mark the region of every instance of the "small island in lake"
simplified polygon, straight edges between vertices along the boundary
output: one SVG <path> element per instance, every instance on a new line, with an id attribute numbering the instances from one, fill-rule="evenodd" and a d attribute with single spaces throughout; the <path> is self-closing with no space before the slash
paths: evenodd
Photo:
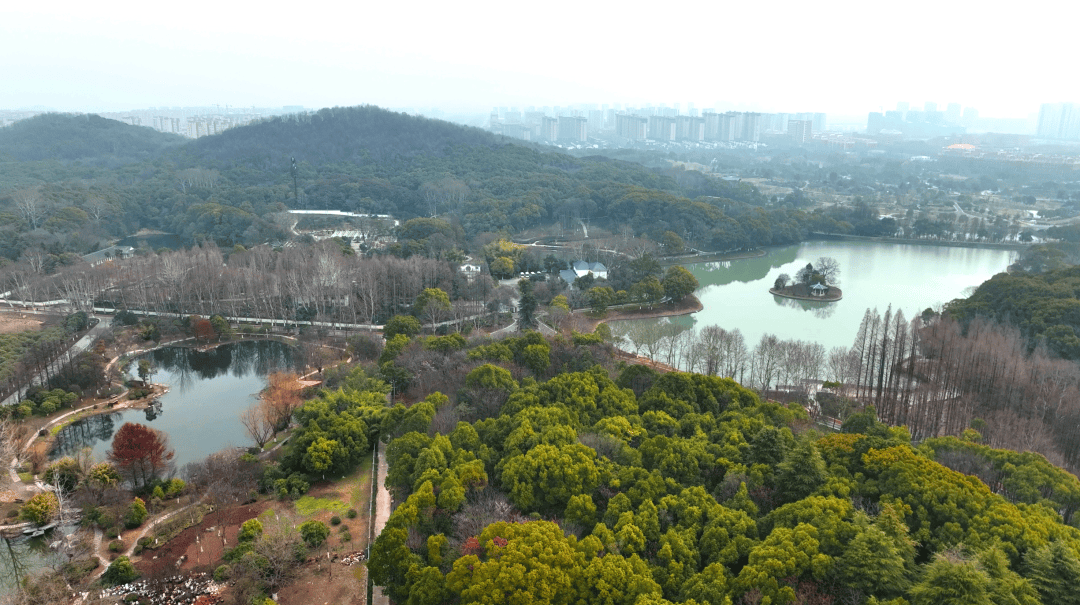
<path id="1" fill-rule="evenodd" d="M 826 302 L 834 302 L 842 299 L 842 290 L 836 286 L 839 275 L 839 266 L 836 260 L 829 257 L 822 257 L 817 260 L 817 264 L 809 263 L 797 272 L 794 280 L 787 274 L 782 274 L 778 276 L 769 292 L 778 296 L 796 299 Z"/>

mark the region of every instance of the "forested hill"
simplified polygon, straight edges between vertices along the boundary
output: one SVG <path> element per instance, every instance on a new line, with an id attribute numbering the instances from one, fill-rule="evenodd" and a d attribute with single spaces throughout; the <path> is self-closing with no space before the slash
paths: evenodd
<path id="1" fill-rule="evenodd" d="M 744 183 L 728 183 L 694 171 L 650 169 L 634 163 L 599 157 L 581 158 L 450 123 L 365 106 L 333 109 L 261 121 L 168 149 L 168 141 L 150 129 L 131 127 L 90 116 L 48 116 L 27 122 L 38 125 L 37 155 L 9 152 L 10 157 L 48 157 L 44 160 L 9 162 L 0 178 L 0 255 L 17 261 L 26 249 L 45 249 L 58 258 L 65 253 L 86 254 L 101 242 L 147 228 L 177 234 L 189 242 L 212 240 L 221 246 L 255 245 L 288 237 L 282 209 L 323 209 L 390 214 L 404 222 L 417 217 L 438 217 L 453 240 L 452 247 L 468 252 L 478 234 L 514 234 L 559 222 L 563 229 L 577 230 L 580 223 L 660 240 L 669 230 L 697 249 L 723 250 L 798 242 L 810 231 L 844 232 L 836 218 L 802 212 L 794 205 L 771 203 L 754 187 Z M 103 134 L 94 138 L 81 131 L 101 121 L 117 132 L 134 133 L 125 145 Z M 101 158 L 146 158 L 137 164 L 105 160 L 79 163 L 56 161 L 107 148 Z M 424 242 L 403 242 L 404 253 L 432 253 Z M 1 133 L 12 138 L 29 126 Z M 50 220 L 62 212 L 68 220 Z M 296 158 L 295 176 L 289 158 Z"/>
<path id="2" fill-rule="evenodd" d="M 226 168 L 241 165 L 262 169 L 270 165 L 279 167 L 293 157 L 313 165 L 344 162 L 360 164 L 378 164 L 419 155 L 443 156 L 455 147 L 478 146 L 493 149 L 501 146 L 494 135 L 480 129 L 461 126 L 443 121 L 393 112 L 369 105 L 365 106 L 325 108 L 314 113 L 279 116 L 227 131 L 218 136 L 205 137 L 188 144 L 183 152 L 202 167 L 209 161 Z"/>
<path id="3" fill-rule="evenodd" d="M 179 166 L 195 169 L 215 169 L 226 182 L 243 187 L 251 196 L 263 199 L 277 197 L 291 208 L 324 208 L 392 214 L 401 219 L 436 216 L 459 222 L 467 239 L 484 232 L 513 232 L 561 220 L 566 228 L 576 228 L 578 218 L 617 228 L 629 224 L 635 231 L 659 238 L 666 229 L 699 237 L 693 244 L 708 248 L 732 248 L 751 244 L 787 243 L 803 237 L 786 213 L 744 217 L 751 207 L 763 206 L 767 200 L 751 185 L 726 183 L 698 173 L 673 175 L 633 163 L 596 156 L 581 158 L 442 121 L 396 113 L 372 106 L 324 109 L 314 113 L 275 118 L 195 141 L 174 153 Z M 293 196 L 291 158 L 296 159 L 298 196 Z M 710 201 L 691 206 L 690 198 L 704 197 Z"/>
<path id="4" fill-rule="evenodd" d="M 0 129 L 0 158 L 8 161 L 79 160 L 97 165 L 116 165 L 154 158 L 167 149 L 181 145 L 185 139 L 176 135 L 161 133 L 148 128 L 133 126 L 91 114 L 71 114 L 47 113 L 17 122 L 8 128 Z"/>
<path id="5" fill-rule="evenodd" d="M 1028 341 L 1030 347 L 1044 343 L 1048 350 L 1065 359 L 1080 360 L 1080 266 L 1071 266 L 1040 273 L 1000 273 L 982 284 L 969 298 L 955 300 L 947 305 L 948 314 L 966 324 L 978 317 L 989 319 L 1001 323 L 1015 326 Z"/>

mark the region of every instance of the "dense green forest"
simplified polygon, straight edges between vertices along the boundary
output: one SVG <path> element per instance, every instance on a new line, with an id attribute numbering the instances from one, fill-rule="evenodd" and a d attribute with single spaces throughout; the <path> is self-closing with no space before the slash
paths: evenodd
<path id="1" fill-rule="evenodd" d="M 799 603 L 1028 604 L 1068 602 L 1080 577 L 1080 531 L 1070 525 L 1080 502 L 1080 481 L 1038 456 L 990 449 L 972 429 L 962 437 L 934 438 L 914 447 L 906 430 L 879 424 L 872 409 L 850 416 L 840 434 L 818 434 L 800 406 L 766 402 L 729 379 L 682 373 L 659 374 L 637 365 L 612 373 L 599 366 L 574 370 L 584 360 L 598 355 L 605 345 L 583 339 L 555 361 L 554 350 L 566 345 L 531 335 L 495 344 L 443 346 L 430 339 L 413 343 L 469 373 L 445 396 L 437 392 L 410 407 L 381 412 L 363 392 L 373 384 L 361 374 L 311 403 L 301 444 L 292 448 L 284 463 L 301 470 L 327 449 L 347 467 L 351 440 L 388 439 L 389 485 L 397 506 L 371 551 L 371 578 L 400 603 Z"/>
<path id="2" fill-rule="evenodd" d="M 10 128 L 0 129 L 0 162 L 31 162 L 47 160 L 76 161 L 83 165 L 113 167 L 156 157 L 168 149 L 177 147 L 186 141 L 178 135 L 167 134 L 90 114 L 75 116 L 59 114 L 43 114 L 14 123 Z"/>
<path id="3" fill-rule="evenodd" d="M 1028 251 L 1018 262 L 1018 271 L 997 274 L 982 284 L 970 297 L 953 301 L 946 306 L 948 315 L 966 324 L 978 317 L 1017 327 L 1027 340 L 1030 348 L 1044 346 L 1053 354 L 1069 360 L 1080 360 L 1080 266 L 1064 264 L 1067 253 L 1058 248 L 1039 247 Z M 1024 272 L 1023 267 L 1032 269 Z"/>

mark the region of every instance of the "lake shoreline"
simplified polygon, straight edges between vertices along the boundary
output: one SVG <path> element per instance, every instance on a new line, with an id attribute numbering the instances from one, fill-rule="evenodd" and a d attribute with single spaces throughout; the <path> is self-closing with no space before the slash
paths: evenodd
<path id="1" fill-rule="evenodd" d="M 715 325 L 729 332 L 738 329 L 751 348 L 767 333 L 784 339 L 819 342 L 828 348 L 851 346 L 866 309 L 892 307 L 894 315 L 900 309 L 908 317 L 959 297 L 965 287 L 976 287 L 1014 262 L 1015 251 L 1003 249 L 914 245 L 869 241 L 809 241 L 785 246 L 770 246 L 765 257 L 721 263 L 688 263 L 685 267 L 698 279 L 700 286 L 695 294 L 704 306 L 702 312 L 667 319 L 686 329 Z M 767 293 L 780 275 L 795 273 L 820 256 L 835 258 L 841 266 L 844 278 L 843 299 L 835 304 L 817 297 L 808 298 L 788 297 Z M 661 320 L 645 319 L 608 324 L 622 328 L 639 323 L 651 324 Z"/>
<path id="2" fill-rule="evenodd" d="M 37 450 L 43 451 L 47 459 L 51 459 L 49 455 L 55 445 L 60 431 L 69 424 L 90 418 L 95 416 L 128 410 L 143 410 L 152 406 L 154 402 L 170 390 L 165 384 L 150 383 L 151 393 L 143 397 L 134 400 L 126 399 L 129 391 L 124 392 L 113 400 L 108 400 L 79 408 L 61 416 L 41 427 L 32 441 L 27 446 L 25 451 Z M 48 431 L 48 435 L 42 436 L 40 431 Z"/>
<path id="3" fill-rule="evenodd" d="M 796 300 L 801 300 L 815 302 L 837 302 L 843 298 L 843 292 L 838 288 L 831 286 L 829 294 L 822 296 L 805 295 L 792 292 L 786 292 L 770 287 L 769 292 L 773 295 Z"/>
<path id="4" fill-rule="evenodd" d="M 240 414 L 258 402 L 258 395 L 267 385 L 267 374 L 276 371 L 295 372 L 300 358 L 291 339 L 260 338 L 238 339 L 220 344 L 219 353 L 199 351 L 191 339 L 179 345 L 166 346 L 154 352 L 144 351 L 128 357 L 128 363 L 147 356 L 158 369 L 151 381 L 169 387 L 165 392 L 157 388 L 149 400 L 123 401 L 111 408 L 92 410 L 99 415 L 74 419 L 59 432 L 59 436 L 50 447 L 52 459 L 85 447 L 102 457 L 109 447 L 113 432 L 126 422 L 140 423 L 167 434 L 177 453 L 174 461 L 178 469 L 188 462 L 196 462 L 227 446 L 248 447 L 253 444 L 239 420 Z"/>
<path id="5" fill-rule="evenodd" d="M 593 333 L 600 324 L 615 321 L 659 318 L 686 315 L 701 311 L 705 307 L 695 295 L 691 294 L 678 303 L 666 303 L 652 309 L 629 311 L 611 310 L 608 315 L 602 318 L 587 318 L 589 330 Z"/>
<path id="6" fill-rule="evenodd" d="M 749 259 L 762 257 L 768 255 L 768 249 L 772 246 L 767 246 L 750 251 L 722 252 L 704 252 L 696 255 L 676 256 L 667 256 L 657 258 L 657 262 L 662 266 L 670 266 L 712 262 L 720 262 Z"/>
<path id="7" fill-rule="evenodd" d="M 928 240 L 888 237 L 865 236 L 811 232 L 804 242 L 815 241 L 860 241 L 874 243 L 901 244 L 938 247 L 974 248 L 996 250 L 1011 250 L 1018 251 L 1025 250 L 1035 244 L 1032 243 L 992 242 L 975 242 L 944 240 Z"/>

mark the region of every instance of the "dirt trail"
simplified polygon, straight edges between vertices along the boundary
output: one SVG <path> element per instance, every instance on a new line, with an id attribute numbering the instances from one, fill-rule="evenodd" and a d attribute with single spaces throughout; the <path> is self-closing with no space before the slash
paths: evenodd
<path id="1" fill-rule="evenodd" d="M 377 475 L 374 479 L 377 483 L 378 488 L 376 500 L 374 533 L 377 537 L 385 526 L 391 513 L 391 503 L 390 494 L 385 485 L 385 481 L 388 471 L 388 466 L 385 451 L 385 444 L 380 441 L 378 458 Z M 390 601 L 388 597 L 378 585 L 373 588 L 372 605 L 389 605 Z"/>

